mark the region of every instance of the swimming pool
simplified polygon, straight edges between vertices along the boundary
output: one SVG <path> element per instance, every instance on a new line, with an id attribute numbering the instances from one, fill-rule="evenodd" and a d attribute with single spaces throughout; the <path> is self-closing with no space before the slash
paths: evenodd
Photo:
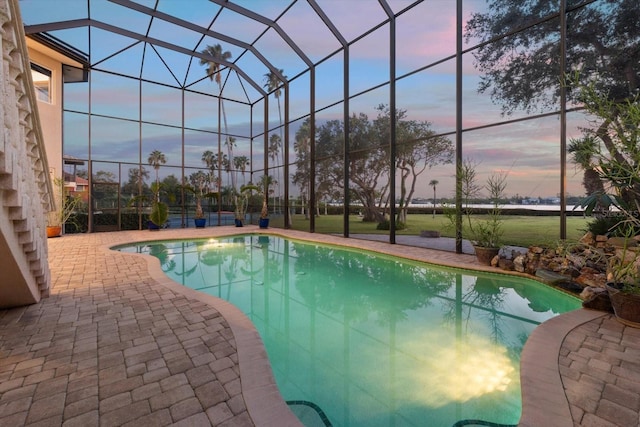
<path id="1" fill-rule="evenodd" d="M 264 342 L 279 389 L 286 400 L 311 402 L 321 408 L 334 426 L 375 426 L 381 425 L 450 426 L 463 419 L 478 419 L 505 424 L 516 424 L 520 415 L 519 357 L 524 343 L 537 324 L 559 313 L 579 308 L 578 300 L 534 281 L 515 277 L 435 267 L 388 256 L 267 236 L 247 235 L 219 239 L 146 243 L 119 249 L 124 251 L 151 254 L 158 258 L 165 273 L 177 282 L 229 301 L 242 310 L 254 323 Z"/>

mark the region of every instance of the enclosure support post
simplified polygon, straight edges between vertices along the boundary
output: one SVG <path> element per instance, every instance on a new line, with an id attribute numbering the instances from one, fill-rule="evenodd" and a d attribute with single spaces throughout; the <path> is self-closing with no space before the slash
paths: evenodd
<path id="1" fill-rule="evenodd" d="M 344 69 L 343 78 L 344 110 L 343 114 L 344 126 L 344 149 L 343 153 L 344 157 L 343 164 L 344 171 L 343 175 L 344 189 L 344 199 L 343 204 L 344 208 L 343 223 L 343 233 L 344 237 L 349 237 L 349 217 L 350 209 L 349 178 L 350 174 L 349 161 L 349 153 L 350 147 L 349 140 L 350 136 L 349 121 L 349 49 L 347 45 L 344 49 Z"/>
<path id="2" fill-rule="evenodd" d="M 462 153 L 462 36 L 463 15 L 462 0 L 457 0 L 456 33 L 456 153 L 455 157 L 456 167 L 456 185 L 455 202 L 456 206 L 455 221 L 455 240 L 456 253 L 460 254 L 463 252 L 462 247 L 462 202 L 461 173 L 463 160 Z"/>
<path id="3" fill-rule="evenodd" d="M 567 155 L 566 140 L 567 127 L 566 118 L 566 86 L 561 83 L 560 90 L 560 183 L 560 239 L 566 239 L 567 235 L 566 214 L 566 159 Z M 566 70 L 566 43 L 567 33 L 566 10 L 566 0 L 560 0 L 560 53 L 559 51 L 560 80 L 564 81 L 564 74 Z"/>
<path id="4" fill-rule="evenodd" d="M 309 231 L 314 234 L 315 231 L 315 224 L 316 194 L 315 190 L 316 186 L 316 171 L 315 148 L 316 144 L 315 107 L 315 66 L 310 68 L 310 112 L 311 110 L 309 129 L 310 146 L 309 171 L 309 186 L 310 224 Z"/>

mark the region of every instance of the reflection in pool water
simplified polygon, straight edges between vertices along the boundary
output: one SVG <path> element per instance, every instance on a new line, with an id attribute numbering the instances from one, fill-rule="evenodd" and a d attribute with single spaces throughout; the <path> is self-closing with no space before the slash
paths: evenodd
<path id="1" fill-rule="evenodd" d="M 538 324 L 560 313 L 579 308 L 579 300 L 531 280 L 516 277 L 442 268 L 371 253 L 293 241 L 271 236 L 248 235 L 218 239 L 146 243 L 119 249 L 123 251 L 152 254 L 158 258 L 165 273 L 174 280 L 199 291 L 225 299 L 237 306 L 253 321 L 265 344 L 278 386 L 285 400 L 309 401 L 320 407 L 334 426 L 451 426 L 461 419 L 477 419 L 506 424 L 516 424 L 520 416 L 519 357 L 526 339 Z"/>

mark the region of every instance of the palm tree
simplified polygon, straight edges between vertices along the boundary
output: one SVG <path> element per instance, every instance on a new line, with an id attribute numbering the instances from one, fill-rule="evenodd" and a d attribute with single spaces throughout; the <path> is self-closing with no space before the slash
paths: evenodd
<path id="1" fill-rule="evenodd" d="M 433 200 L 433 208 L 434 206 L 433 214 L 433 218 L 435 218 L 436 210 L 436 187 L 439 183 L 439 181 L 434 179 L 429 182 L 429 186 L 433 187 L 433 193 L 434 191 Z"/>
<path id="2" fill-rule="evenodd" d="M 153 150 L 150 154 L 148 158 L 148 163 L 155 169 L 156 179 L 155 178 L 156 184 L 156 189 L 159 184 L 159 177 L 158 175 L 160 166 L 166 163 L 166 157 L 161 151 L 157 150 Z M 157 195 L 159 200 L 159 191 Z"/>
<path id="3" fill-rule="evenodd" d="M 237 180 L 237 168 L 235 168 L 236 162 L 234 157 L 230 154 L 225 165 L 227 173 L 231 173 L 232 183 L 236 184 Z M 233 153 L 234 149 L 237 147 L 236 138 L 232 137 L 228 137 L 225 143 L 227 146 L 227 150 L 229 153 Z M 223 161 L 224 163 L 224 158 Z"/>
<path id="4" fill-rule="evenodd" d="M 309 193 L 310 175 L 310 121 L 308 117 L 303 123 L 296 133 L 293 147 L 296 154 L 296 171 L 292 176 L 292 183 L 298 186 L 302 203 L 302 210 L 307 220 L 308 216 L 307 202 Z M 322 180 L 317 183 L 316 195 L 320 195 L 328 191 L 332 187 Z"/>
<path id="5" fill-rule="evenodd" d="M 275 165 L 277 180 L 280 181 L 280 168 L 279 155 L 282 144 L 282 141 L 280 136 L 276 134 L 272 134 L 269 140 L 268 153 L 269 158 L 274 161 Z M 277 204 L 278 203 L 274 203 L 274 210 Z"/>
<path id="6" fill-rule="evenodd" d="M 282 126 L 282 118 L 280 98 L 282 94 L 281 85 L 282 87 L 283 83 L 274 72 L 270 72 L 265 74 L 265 82 L 264 86 L 269 92 L 273 91 L 275 97 L 278 103 L 278 107 L 279 115 L 280 126 Z M 284 73 L 283 69 L 280 69 L 279 72 L 285 80 L 287 77 Z"/>
<path id="7" fill-rule="evenodd" d="M 571 140 L 567 148 L 568 153 L 572 154 L 572 161 L 580 168 L 584 171 L 582 183 L 587 197 L 596 200 L 594 210 L 595 212 L 600 213 L 604 212 L 608 210 L 608 204 L 605 197 L 605 190 L 603 181 L 598 170 L 598 163 L 596 163 L 596 157 L 600 152 L 600 148 L 598 140 L 592 135 L 586 135 L 581 138 Z"/>
<path id="8" fill-rule="evenodd" d="M 277 176 L 279 181 L 279 164 L 284 164 L 284 151 L 281 150 L 283 137 L 282 132 L 282 116 L 280 98 L 282 94 L 281 88 L 284 82 L 280 80 L 276 73 L 271 71 L 264 75 L 265 79 L 264 87 L 271 93 L 272 91 L 277 101 L 279 116 L 280 132 L 279 141 L 273 137 L 277 135 L 271 135 L 270 143 L 269 147 L 270 157 L 274 156 L 279 161 L 276 161 Z M 282 75 L 285 80 L 287 77 L 284 73 L 283 69 L 279 69 L 279 74 Z M 280 163 L 278 155 L 281 152 L 282 156 L 282 163 Z M 276 204 L 274 203 L 274 209 Z M 272 155 L 272 151 L 274 151 Z"/>
<path id="9" fill-rule="evenodd" d="M 214 181 L 214 175 L 217 168 L 217 153 L 214 153 L 210 150 L 205 150 L 202 155 L 201 160 L 206 166 L 208 170 L 208 181 L 212 183 L 215 182 L 217 183 L 218 181 L 216 178 Z M 217 185 L 215 189 L 218 189 Z"/>
<path id="10" fill-rule="evenodd" d="M 201 159 L 208 169 L 212 170 L 212 171 L 216 169 L 215 160 L 216 156 L 217 155 L 212 152 L 213 151 L 207 150 L 203 152 Z"/>
<path id="11" fill-rule="evenodd" d="M 258 186 L 265 195 L 265 198 L 269 199 L 268 198 L 269 196 L 273 196 L 274 192 L 272 188 L 277 185 L 277 180 L 274 180 L 272 176 L 268 175 L 263 175 L 260 179 L 258 183 Z"/>
<path id="12" fill-rule="evenodd" d="M 247 168 L 250 164 L 248 157 L 243 155 L 244 156 L 238 156 L 234 158 L 234 165 L 237 170 L 240 170 L 243 178 L 243 184 L 245 184 L 245 175 Z"/>
<path id="13" fill-rule="evenodd" d="M 232 203 L 235 196 L 235 189 L 229 186 L 225 186 L 220 189 L 220 195 L 221 205 L 226 204 L 228 205 Z"/>
<path id="14" fill-rule="evenodd" d="M 596 169 L 597 165 L 594 160 L 594 155 L 599 148 L 598 141 L 593 136 L 585 136 L 585 137 L 571 140 L 567 150 L 572 156 L 572 161 L 584 171 L 583 179 L 583 183 L 587 196 L 604 192 L 604 185 L 597 170 Z"/>
<path id="15" fill-rule="evenodd" d="M 200 53 L 211 56 L 214 60 L 200 59 L 200 65 L 207 65 L 207 74 L 210 79 L 218 84 L 221 109 L 222 109 L 223 119 L 225 131 L 225 144 L 227 147 L 228 156 L 230 161 L 233 162 L 233 147 L 231 144 L 227 144 L 228 130 L 227 119 L 223 101 L 222 98 L 222 89 L 220 72 L 221 70 L 221 61 L 230 61 L 232 54 L 228 51 L 223 51 L 221 44 L 215 44 L 214 46 L 209 45 Z M 233 173 L 231 179 L 233 188 L 235 189 L 236 185 Z"/>

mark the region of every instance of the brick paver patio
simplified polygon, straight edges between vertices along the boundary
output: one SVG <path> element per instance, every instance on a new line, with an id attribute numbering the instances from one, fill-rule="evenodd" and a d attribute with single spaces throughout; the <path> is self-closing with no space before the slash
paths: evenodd
<path id="1" fill-rule="evenodd" d="M 613 317 L 607 315 L 577 327 L 565 338 L 559 358 L 560 370 L 575 425 L 607 427 L 620 426 L 640 426 L 640 330 L 620 324 Z"/>
<path id="2" fill-rule="evenodd" d="M 0 311 L 0 426 L 161 426 L 166 425 L 189 426 L 292 426 L 300 424 L 279 396 L 259 336 L 246 317 L 230 304 L 185 288 L 165 278 L 156 259 L 107 250 L 110 245 L 144 240 L 215 236 L 239 231 L 232 227 L 161 231 L 156 234 L 144 231 L 71 235 L 48 241 L 52 281 L 51 296 L 32 306 Z M 553 318 L 554 324 L 536 329 L 522 359 L 535 361 L 522 368 L 524 401 L 522 425 L 569 426 L 639 426 L 640 396 L 640 331 L 621 325 L 608 315 L 580 310 L 572 316 Z M 350 245 L 447 265 L 480 268 L 472 256 L 405 246 L 272 229 L 284 235 Z M 535 424 L 551 412 L 561 424 Z M 251 226 L 241 231 L 257 231 Z"/>

